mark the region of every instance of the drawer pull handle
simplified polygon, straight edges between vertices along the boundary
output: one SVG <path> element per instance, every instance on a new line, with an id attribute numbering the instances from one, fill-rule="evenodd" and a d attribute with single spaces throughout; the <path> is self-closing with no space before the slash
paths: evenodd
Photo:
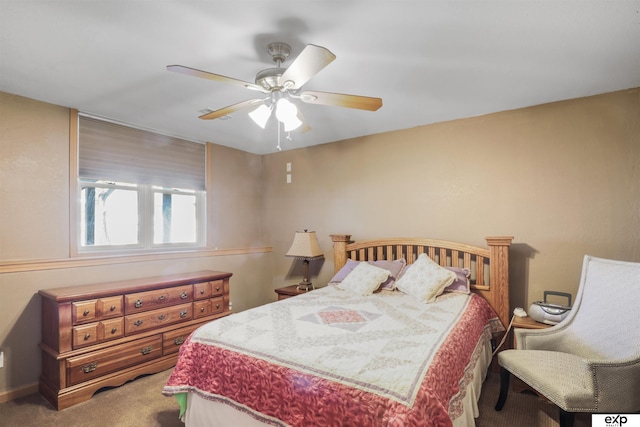
<path id="1" fill-rule="evenodd" d="M 220 304 L 218 304 L 220 303 L 216 304 L 216 309 L 219 309 L 220 308 Z"/>
<path id="2" fill-rule="evenodd" d="M 147 355 L 151 353 L 153 349 L 152 346 L 146 346 L 148 347 L 143 347 L 141 350 L 141 354 L 143 355 Z"/>
<path id="3" fill-rule="evenodd" d="M 113 327 L 115 328 L 112 328 L 111 333 L 114 334 L 117 332 L 117 328 Z"/>
<path id="4" fill-rule="evenodd" d="M 116 306 L 114 305 L 113 304 L 110 308 L 110 311 L 114 311 L 116 310 Z"/>
<path id="5" fill-rule="evenodd" d="M 203 295 L 204 295 L 205 292 L 203 288 L 201 291 L 200 289 L 200 294 Z"/>
<path id="6" fill-rule="evenodd" d="M 201 313 L 205 311 L 205 308 L 203 307 L 201 307 L 200 310 Z"/>
<path id="7" fill-rule="evenodd" d="M 180 295 L 181 300 L 182 299 L 186 299 L 188 296 L 187 292 L 183 291 Z"/>
<path id="8" fill-rule="evenodd" d="M 187 312 L 188 311 L 184 310 L 180 312 L 180 318 L 185 318 L 187 316 Z"/>
<path id="9" fill-rule="evenodd" d="M 86 335 L 85 333 L 84 339 L 85 341 L 90 339 L 91 335 L 92 334 L 87 333 Z"/>
<path id="10" fill-rule="evenodd" d="M 179 337 L 175 339 L 174 342 L 175 345 L 178 346 L 184 343 L 185 339 L 184 337 Z"/>
<path id="11" fill-rule="evenodd" d="M 139 299 L 135 301 L 134 306 L 135 308 L 139 308 L 142 307 L 143 303 L 143 301 Z"/>
<path id="12" fill-rule="evenodd" d="M 85 310 L 83 313 L 83 316 L 87 316 L 91 313 L 90 312 L 89 310 Z"/>
<path id="13" fill-rule="evenodd" d="M 165 319 L 165 315 L 163 314 L 162 314 L 158 316 L 158 320 L 163 320 Z"/>
<path id="14" fill-rule="evenodd" d="M 93 362 L 83 366 L 82 369 L 83 373 L 87 374 L 88 373 L 95 371 L 97 367 L 97 362 Z"/>
<path id="15" fill-rule="evenodd" d="M 217 293 L 219 290 L 220 292 L 220 288 L 218 285 L 216 288 Z"/>
<path id="16" fill-rule="evenodd" d="M 162 295 L 158 297 L 159 302 L 160 301 L 164 301 L 166 298 L 166 296 L 164 295 Z"/>
<path id="17" fill-rule="evenodd" d="M 143 323 L 143 321 L 141 320 L 136 320 L 138 321 L 134 322 L 134 325 L 137 326 L 141 326 Z"/>

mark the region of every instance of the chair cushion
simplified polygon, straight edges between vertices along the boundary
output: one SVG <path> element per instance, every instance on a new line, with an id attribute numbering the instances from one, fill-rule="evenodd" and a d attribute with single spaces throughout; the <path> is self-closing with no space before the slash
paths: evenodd
<path id="1" fill-rule="evenodd" d="M 506 350 L 498 353 L 498 361 L 500 365 L 561 408 L 568 412 L 595 412 L 597 408 L 592 373 L 585 360 L 578 356 L 554 351 L 536 350 Z"/>

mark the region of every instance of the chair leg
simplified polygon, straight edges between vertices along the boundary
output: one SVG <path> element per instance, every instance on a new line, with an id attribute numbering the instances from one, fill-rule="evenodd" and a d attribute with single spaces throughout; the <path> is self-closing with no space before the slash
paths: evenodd
<path id="1" fill-rule="evenodd" d="M 510 372 L 502 366 L 500 369 L 500 391 L 498 400 L 495 407 L 495 410 L 498 411 L 502 410 L 507 398 L 509 386 L 510 378 Z"/>
<path id="2" fill-rule="evenodd" d="M 574 413 L 564 411 L 563 409 L 559 408 L 559 421 L 560 427 L 573 427 L 574 423 Z"/>

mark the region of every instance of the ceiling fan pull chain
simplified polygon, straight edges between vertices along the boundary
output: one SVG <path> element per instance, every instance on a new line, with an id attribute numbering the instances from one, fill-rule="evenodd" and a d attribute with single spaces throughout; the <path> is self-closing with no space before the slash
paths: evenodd
<path id="1" fill-rule="evenodd" d="M 281 138 L 280 131 L 280 127 L 284 125 L 278 120 L 276 120 L 277 124 L 277 134 L 278 142 L 277 147 L 276 147 L 278 151 L 281 151 L 282 149 L 280 143 Z"/>

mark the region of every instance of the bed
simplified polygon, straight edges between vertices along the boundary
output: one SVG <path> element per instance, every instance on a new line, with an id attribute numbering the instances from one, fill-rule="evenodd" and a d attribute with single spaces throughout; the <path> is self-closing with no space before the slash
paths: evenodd
<path id="1" fill-rule="evenodd" d="M 334 247 L 334 276 L 328 285 L 308 293 L 247 310 L 212 322 L 197 329 L 182 346 L 178 361 L 163 390 L 164 395 L 176 397 L 181 404 L 181 417 L 187 426 L 456 426 L 474 426 L 482 384 L 492 360 L 492 344 L 509 322 L 508 253 L 512 237 L 488 237 L 486 247 L 429 239 L 383 239 L 353 242 L 350 235 L 331 235 Z"/>

